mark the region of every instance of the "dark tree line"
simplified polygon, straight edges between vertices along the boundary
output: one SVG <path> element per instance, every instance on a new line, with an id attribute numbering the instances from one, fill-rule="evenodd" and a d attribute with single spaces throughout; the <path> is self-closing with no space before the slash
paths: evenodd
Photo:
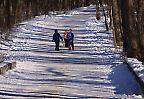
<path id="1" fill-rule="evenodd" d="M 105 22 L 106 28 L 108 31 L 110 27 L 113 31 L 114 39 L 114 44 L 116 48 L 119 47 L 123 47 L 123 51 L 125 52 L 128 57 L 134 57 L 143 61 L 144 61 L 144 5 L 144 0 L 0 0 L 0 31 L 4 30 L 9 28 L 15 24 L 20 22 L 34 17 L 40 15 L 48 15 L 50 10 L 51 11 L 64 11 L 73 9 L 78 7 L 91 5 L 89 4 L 94 3 L 96 4 L 96 17 L 99 21 L 101 14 L 102 11 L 105 18 Z M 109 25 L 107 21 L 108 17 L 110 18 L 110 23 Z"/>
<path id="2" fill-rule="evenodd" d="M 144 61 L 144 5 L 144 0 L 96 0 L 97 10 L 98 8 L 97 12 L 98 10 L 99 12 L 99 7 L 103 7 L 101 6 L 102 2 L 105 6 L 106 4 L 105 10 L 108 12 L 107 17 L 110 17 L 110 22 L 109 27 L 112 28 L 114 36 L 115 47 L 123 47 L 123 51 L 125 52 L 128 57 L 136 58 L 142 61 Z M 100 19 L 100 16 L 98 11 L 97 14 L 96 15 L 97 19 Z"/>
<path id="3" fill-rule="evenodd" d="M 12 26 L 15 24 L 27 19 L 29 19 L 39 15 L 48 15 L 49 13 L 49 11 L 63 11 L 68 10 L 79 7 L 84 6 L 88 6 L 93 0 L 0 0 L 0 28 L 1 30 L 10 28 Z"/>

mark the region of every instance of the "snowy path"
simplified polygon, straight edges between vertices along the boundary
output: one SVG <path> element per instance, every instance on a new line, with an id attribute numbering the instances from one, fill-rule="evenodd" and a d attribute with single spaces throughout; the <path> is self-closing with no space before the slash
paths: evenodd
<path id="1" fill-rule="evenodd" d="M 70 99 L 77 98 L 114 98 L 140 98 L 141 93 L 138 85 L 131 74 L 128 70 L 126 66 L 122 64 L 121 60 L 118 52 L 114 51 L 111 32 L 104 32 L 104 25 L 103 21 L 96 21 L 94 17 L 95 15 L 95 9 L 92 5 L 91 7 L 82 8 L 72 11 L 66 15 L 59 15 L 50 17 L 48 16 L 44 16 L 38 17 L 32 20 L 27 22 L 21 23 L 21 25 L 13 29 L 14 36 L 12 45 L 10 49 L 10 59 L 17 61 L 17 68 L 6 73 L 7 74 L 0 75 L 0 97 L 7 98 L 35 98 L 72 98 Z M 51 42 L 52 38 L 53 29 L 58 28 L 59 32 L 63 35 L 63 30 L 68 28 L 72 28 L 75 35 L 75 51 L 70 51 L 65 48 L 61 45 L 59 52 L 54 51 L 54 44 L 55 43 Z"/>

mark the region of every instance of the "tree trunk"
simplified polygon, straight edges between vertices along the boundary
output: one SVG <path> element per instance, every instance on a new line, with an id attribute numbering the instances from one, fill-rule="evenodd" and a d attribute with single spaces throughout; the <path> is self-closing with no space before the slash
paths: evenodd
<path id="1" fill-rule="evenodd" d="M 143 7 L 144 3 L 144 0 L 139 0 L 138 3 L 138 8 L 139 8 L 137 13 L 139 13 L 137 15 L 138 19 L 137 17 L 138 22 L 137 23 L 139 31 L 140 36 L 139 34 L 140 44 L 141 58 L 142 61 L 144 61 L 144 5 Z"/>
<path id="2" fill-rule="evenodd" d="M 120 24 L 121 26 L 120 22 L 121 24 L 120 20 L 120 16 L 119 18 L 120 14 L 119 11 L 118 0 L 113 0 L 112 3 L 112 9 L 113 23 L 113 31 L 115 36 L 116 42 L 116 46 L 121 46 L 121 29 Z"/>
<path id="3" fill-rule="evenodd" d="M 109 31 L 109 27 L 108 26 L 106 13 L 104 8 L 103 3 L 104 2 L 100 1 L 100 4 L 102 8 L 103 13 L 105 20 L 105 22 L 106 30 Z"/>
<path id="4" fill-rule="evenodd" d="M 100 2 L 96 1 L 96 19 L 99 20 L 101 19 L 100 14 L 100 10 L 99 3 Z"/>

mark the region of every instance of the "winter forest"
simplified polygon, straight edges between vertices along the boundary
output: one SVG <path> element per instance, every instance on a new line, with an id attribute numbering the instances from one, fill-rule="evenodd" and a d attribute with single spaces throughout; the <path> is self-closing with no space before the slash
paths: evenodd
<path id="1" fill-rule="evenodd" d="M 9 61 L 14 61 L 15 67 L 11 62 L 12 67 L 0 66 L 0 88 L 0 98 L 29 98 L 62 98 L 81 99 L 83 98 L 88 99 L 95 98 L 93 99 L 102 98 L 117 98 L 140 99 L 143 97 L 142 93 L 144 93 L 144 66 L 140 67 L 139 64 L 144 65 L 144 0 L 0 0 L 0 59 L 1 63 L 5 62 L 6 65 Z M 59 42 L 60 51 L 53 50 L 57 45 L 52 39 L 54 38 L 53 33 L 57 29 L 60 34 L 62 40 L 64 39 L 64 30 L 69 29 L 74 32 L 73 41 L 76 50 L 71 51 L 64 47 L 64 41 Z M 133 74 L 127 67 L 128 64 L 133 65 L 134 70 Z M 137 77 L 143 79 L 137 81 Z M 132 63 L 136 61 L 136 65 Z M 9 68 L 12 71 L 8 71 Z"/>
<path id="2" fill-rule="evenodd" d="M 144 14 L 144 5 L 143 7 L 144 1 L 142 0 L 1 0 L 0 3 L 0 25 L 1 31 L 2 31 L 11 27 L 15 24 L 34 17 L 40 15 L 48 15 L 50 10 L 51 11 L 62 11 L 64 12 L 68 10 L 84 6 L 88 6 L 88 5 L 92 4 L 96 5 L 96 17 L 98 21 L 101 17 L 100 10 L 104 10 L 102 11 L 105 15 L 105 23 L 107 30 L 112 29 L 113 31 L 114 39 L 113 39 L 115 43 L 114 43 L 116 48 L 122 47 L 124 52 L 126 56 L 130 57 L 134 57 L 142 61 L 144 61 L 144 38 L 144 21 L 143 23 L 144 19 L 143 20 Z M 110 23 L 107 22 L 108 18 L 110 18 Z"/>

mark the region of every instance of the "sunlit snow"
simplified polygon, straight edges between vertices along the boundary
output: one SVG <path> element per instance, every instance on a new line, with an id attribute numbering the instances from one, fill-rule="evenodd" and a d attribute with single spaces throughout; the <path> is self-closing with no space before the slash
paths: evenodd
<path id="1" fill-rule="evenodd" d="M 7 51 L 7 60 L 12 60 L 17 62 L 17 67 L 14 69 L 0 76 L 0 97 L 5 98 L 41 98 L 81 98 L 87 99 L 92 98 L 94 99 L 99 98 L 127 98 L 131 99 L 136 98 L 142 98 L 140 89 L 138 84 L 135 80 L 133 76 L 129 71 L 126 64 L 124 64 L 119 51 L 115 50 L 113 44 L 113 40 L 112 33 L 105 31 L 104 21 L 103 18 L 101 20 L 97 21 L 95 17 L 95 6 L 91 6 L 87 7 L 84 7 L 70 11 L 65 14 L 46 16 L 39 16 L 29 21 L 21 23 L 18 27 L 14 27 L 11 32 L 13 36 L 11 46 L 8 48 L 4 46 L 1 47 Z M 53 29 L 58 29 L 62 37 L 63 35 L 64 29 L 68 29 L 72 27 L 75 37 L 74 41 L 75 45 L 75 51 L 69 51 L 67 47 L 66 49 L 61 42 L 60 46 L 60 52 L 54 51 L 54 42 L 52 42 Z M 139 76 L 143 76 L 142 74 Z M 143 68 L 140 69 L 143 70 Z"/>

